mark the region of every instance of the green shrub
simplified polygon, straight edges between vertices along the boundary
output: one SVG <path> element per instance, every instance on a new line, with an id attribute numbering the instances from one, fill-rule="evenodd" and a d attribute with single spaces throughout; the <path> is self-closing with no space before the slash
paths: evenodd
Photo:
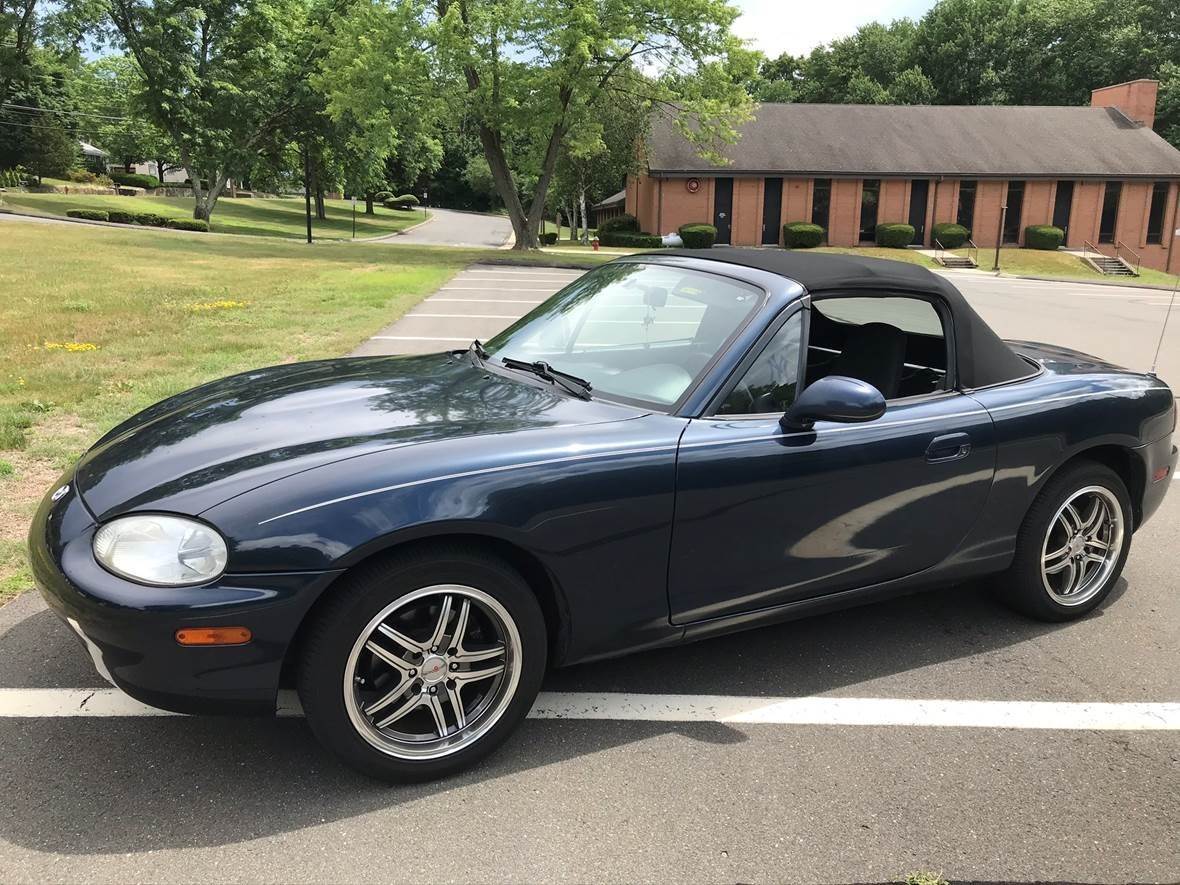
<path id="1" fill-rule="evenodd" d="M 383 202 L 385 208 L 392 210 L 405 210 L 413 208 L 410 204 L 403 203 L 400 197 L 394 197 Z"/>
<path id="2" fill-rule="evenodd" d="M 97 179 L 99 175 L 89 170 L 79 169 L 69 170 L 64 176 L 66 180 L 76 183 L 94 183 Z"/>
<path id="3" fill-rule="evenodd" d="M 66 214 L 69 217 L 79 219 L 97 221 L 109 221 L 109 212 L 101 210 L 68 210 Z"/>
<path id="4" fill-rule="evenodd" d="M 690 223 L 680 227 L 678 231 L 685 247 L 692 249 L 707 249 L 712 247 L 716 241 L 717 231 L 715 226 L 703 223 Z"/>
<path id="5" fill-rule="evenodd" d="M 875 230 L 875 240 L 877 245 L 886 248 L 903 248 L 914 242 L 915 230 L 913 226 L 906 223 L 893 222 L 877 223 Z"/>
<path id="6" fill-rule="evenodd" d="M 25 184 L 29 174 L 20 165 L 12 168 L 0 170 L 0 187 L 9 188 L 21 187 Z"/>
<path id="7" fill-rule="evenodd" d="M 1026 248 L 1051 251 L 1058 249 L 1064 241 L 1064 231 L 1060 228 L 1050 225 L 1030 225 L 1025 228 L 1025 237 L 1024 244 Z"/>
<path id="8" fill-rule="evenodd" d="M 420 202 L 418 198 L 412 194 L 405 194 L 395 198 L 397 202 L 407 207 L 416 206 L 420 205 Z"/>
<path id="9" fill-rule="evenodd" d="M 204 220 L 183 218 L 179 219 L 166 219 L 163 226 L 171 229 L 191 231 L 196 231 L 207 232 L 209 228 L 208 222 Z"/>
<path id="10" fill-rule="evenodd" d="M 623 214 L 605 220 L 598 226 L 597 233 L 600 238 L 605 234 L 622 231 L 638 233 L 640 230 L 639 223 L 635 216 L 628 214 Z"/>
<path id="11" fill-rule="evenodd" d="M 108 213 L 108 221 L 121 224 L 131 224 L 136 223 L 137 213 L 120 210 L 110 210 Z"/>
<path id="12" fill-rule="evenodd" d="M 111 172 L 110 177 L 114 183 L 125 186 L 136 187 L 147 189 L 153 189 L 161 186 L 159 179 L 154 176 L 143 174 L 133 173 Z"/>
<path id="13" fill-rule="evenodd" d="M 970 230 L 956 223 L 943 222 L 932 225 L 932 237 L 940 243 L 944 248 L 953 249 L 961 247 L 971 236 Z"/>
<path id="14" fill-rule="evenodd" d="M 662 248 L 663 242 L 660 236 L 644 232 L 639 232 L 627 230 L 619 230 L 607 231 L 604 235 L 600 228 L 598 232 L 598 237 L 601 245 L 611 247 L 621 247 L 643 249 Z"/>
<path id="15" fill-rule="evenodd" d="M 550 246 L 555 245 L 558 239 L 558 232 L 547 232 L 540 235 L 540 241 L 542 245 Z"/>
<path id="16" fill-rule="evenodd" d="M 807 222 L 790 222 L 783 225 L 784 245 L 788 248 L 813 248 L 819 246 L 823 241 L 825 234 L 825 230 L 822 226 Z"/>
<path id="17" fill-rule="evenodd" d="M 168 218 L 159 214 L 146 212 L 134 213 L 134 220 L 136 224 L 143 226 L 162 227 L 166 225 Z"/>
<path id="18" fill-rule="evenodd" d="M 386 190 L 376 192 L 373 196 L 373 201 L 383 204 L 388 201 L 393 199 L 395 195 L 391 192 Z"/>

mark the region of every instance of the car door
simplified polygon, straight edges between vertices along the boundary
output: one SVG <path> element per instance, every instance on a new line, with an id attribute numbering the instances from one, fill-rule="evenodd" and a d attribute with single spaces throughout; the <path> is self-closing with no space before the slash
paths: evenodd
<path id="1" fill-rule="evenodd" d="M 800 304 L 769 329 L 735 373 L 735 378 L 708 415 L 689 422 L 678 451 L 676 507 L 669 574 L 669 597 L 673 623 L 684 623 L 755 610 L 907 576 L 931 567 L 953 552 L 973 524 L 986 499 L 994 474 L 994 441 L 990 417 L 974 399 L 951 388 L 888 400 L 884 416 L 861 425 L 818 421 L 809 432 L 785 432 L 778 421 L 812 366 L 825 360 L 824 350 L 807 339 L 815 311 Z M 759 376 L 742 391 L 743 381 Z"/>

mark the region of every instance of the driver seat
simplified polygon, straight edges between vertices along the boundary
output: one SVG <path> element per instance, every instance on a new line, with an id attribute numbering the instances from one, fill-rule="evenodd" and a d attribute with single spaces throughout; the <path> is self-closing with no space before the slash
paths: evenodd
<path id="1" fill-rule="evenodd" d="M 846 339 L 842 351 L 830 365 L 826 374 L 851 377 L 877 387 L 886 400 L 897 396 L 903 373 L 907 343 L 907 336 L 903 331 L 891 325 L 877 322 L 872 322 L 852 328 Z"/>

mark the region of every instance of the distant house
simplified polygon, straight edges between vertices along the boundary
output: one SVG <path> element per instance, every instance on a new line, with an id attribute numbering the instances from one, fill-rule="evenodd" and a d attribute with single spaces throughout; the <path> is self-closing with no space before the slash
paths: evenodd
<path id="1" fill-rule="evenodd" d="M 83 159 L 84 167 L 93 172 L 102 173 L 106 171 L 109 154 L 101 149 L 88 143 L 80 141 L 79 146 Z"/>
<path id="2" fill-rule="evenodd" d="M 164 174 L 160 175 L 158 163 L 154 160 L 135 164 L 129 171 L 141 174 L 150 175 L 165 183 L 184 183 L 188 177 L 187 172 L 182 168 L 177 168 L 166 166 Z"/>
<path id="3" fill-rule="evenodd" d="M 877 222 L 907 222 L 915 226 L 915 244 L 933 246 L 932 225 L 956 221 L 969 229 L 977 245 L 1022 244 L 1026 226 L 1050 223 L 1067 231 L 1066 246 L 1080 249 L 1088 242 L 1110 252 L 1118 243 L 1141 255 L 1143 266 L 1180 271 L 1178 196 L 1180 189 L 1180 152 L 1153 131 L 1158 83 L 1138 80 L 1094 90 L 1089 107 L 764 104 L 741 130 L 740 139 L 726 150 L 728 165 L 711 165 L 666 121 L 654 125 L 643 174 L 629 176 L 625 194 L 626 210 L 638 217 L 642 229 L 663 234 L 691 221 L 716 224 L 719 242 L 748 246 L 780 244 L 785 222 L 813 221 L 826 229 L 827 243 L 841 247 L 872 243 Z M 1008 206 L 1001 230 L 1002 205 Z"/>
<path id="4" fill-rule="evenodd" d="M 596 228 L 604 221 L 610 218 L 619 216 L 625 212 L 626 188 L 610 196 L 591 207 L 593 215 L 592 226 Z"/>

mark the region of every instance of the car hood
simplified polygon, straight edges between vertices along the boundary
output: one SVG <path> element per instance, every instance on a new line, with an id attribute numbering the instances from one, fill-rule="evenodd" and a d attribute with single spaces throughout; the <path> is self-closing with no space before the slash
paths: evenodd
<path id="1" fill-rule="evenodd" d="M 575 398 L 531 379 L 476 369 L 466 357 L 437 354 L 417 357 L 362 357 L 271 367 L 223 379 L 164 400 L 119 425 L 97 442 L 78 463 L 74 481 L 87 506 L 100 521 L 126 511 L 151 509 L 196 514 L 245 491 L 310 468 L 379 450 L 413 446 L 437 440 L 622 420 L 643 414 L 631 408 Z"/>

